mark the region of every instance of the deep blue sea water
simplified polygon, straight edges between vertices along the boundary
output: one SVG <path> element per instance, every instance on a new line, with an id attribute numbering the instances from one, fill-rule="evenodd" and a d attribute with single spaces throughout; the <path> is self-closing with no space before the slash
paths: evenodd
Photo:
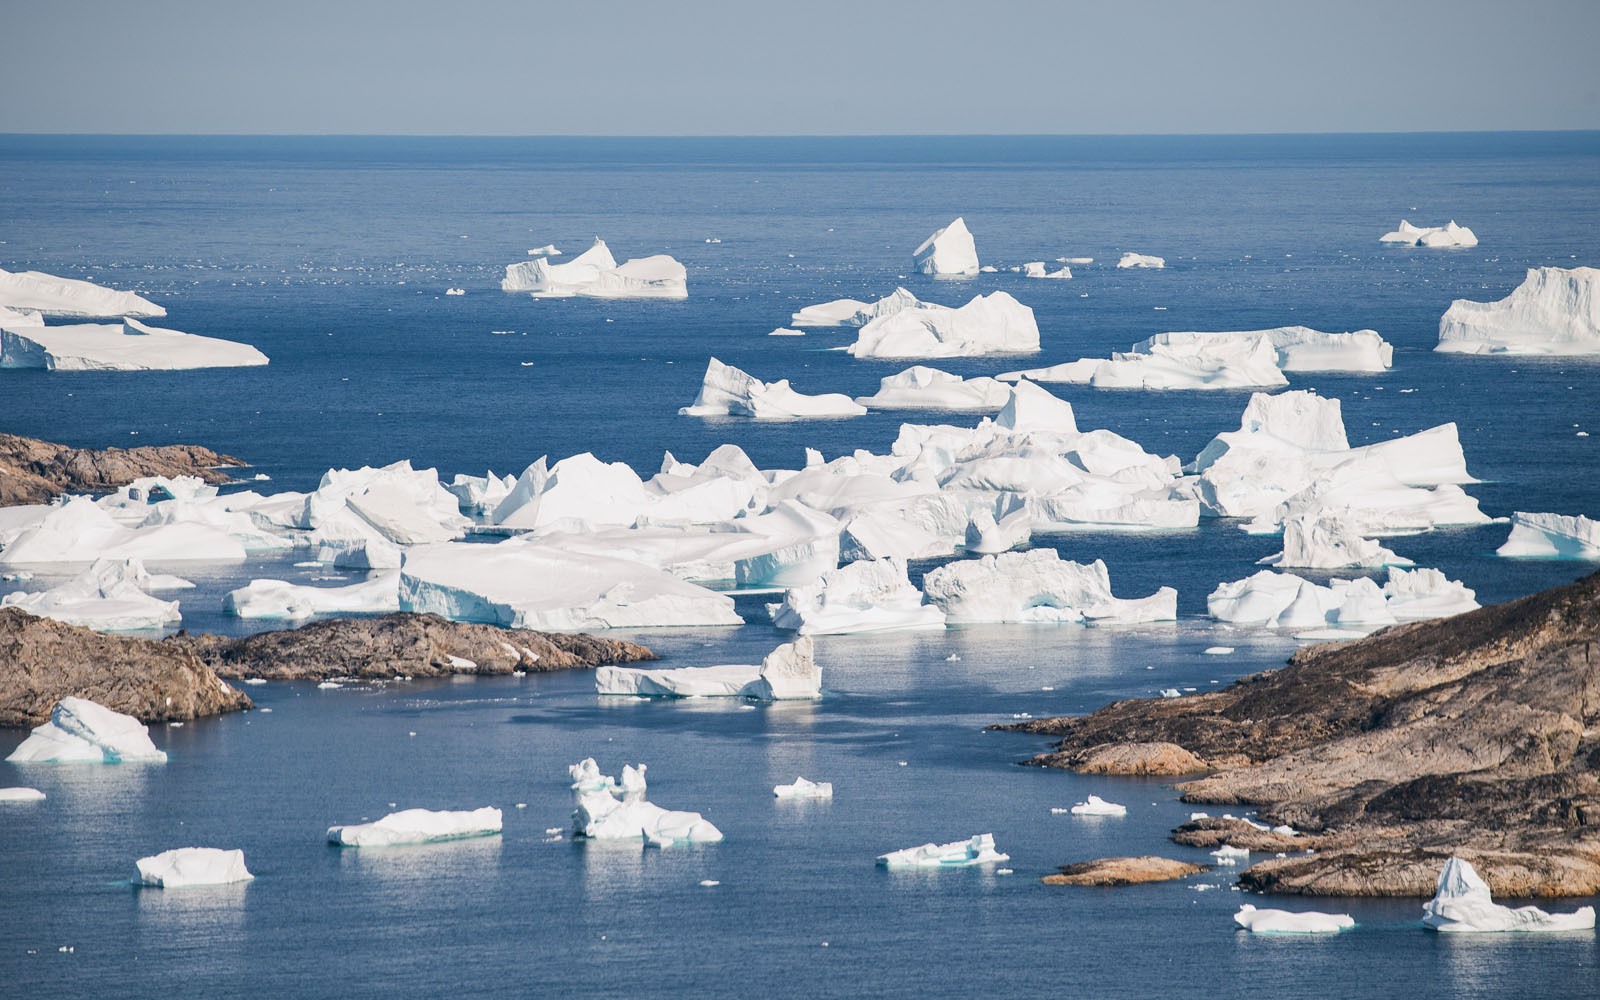
<path id="1" fill-rule="evenodd" d="M 39 269 L 141 291 L 169 308 L 169 327 L 252 342 L 273 358 L 265 369 L 119 374 L 0 373 L 0 429 L 92 446 L 196 442 L 247 458 L 280 489 L 309 489 L 326 468 L 410 459 L 443 472 L 517 472 L 534 458 L 588 451 L 653 473 L 665 448 L 689 462 L 732 440 L 764 467 L 799 466 L 805 449 L 885 448 L 910 416 L 777 424 L 681 419 L 710 355 L 805 391 L 865 394 L 901 366 L 832 352 L 846 333 L 766 338 L 796 307 L 841 296 L 875 299 L 902 283 L 924 298 L 953 304 L 1001 287 L 1036 309 L 1045 347 L 1026 367 L 1108 353 L 1157 332 L 1287 326 L 1378 330 L 1396 346 L 1395 369 L 1381 376 L 1291 376 L 1291 385 L 1340 397 L 1353 444 L 1457 421 L 1483 509 L 1600 514 L 1600 434 L 1600 362 L 1462 358 L 1431 353 L 1440 314 L 1453 298 L 1499 299 L 1534 265 L 1600 264 L 1600 133 L 1333 137 L 659 140 L 0 138 L 0 267 Z M 980 731 L 1014 716 L 1071 713 L 1170 686 L 1202 687 L 1283 662 L 1292 640 L 1219 628 L 1195 618 L 1215 584 L 1247 575 L 1278 543 L 1211 521 L 1194 531 L 1054 539 L 1069 558 L 1105 558 L 1121 594 L 1177 586 L 1183 623 L 1145 629 L 1000 628 L 818 642 L 828 696 L 814 707 L 596 702 L 588 675 L 462 680 L 325 691 L 297 683 L 250 689 L 271 709 L 156 732 L 173 759 L 165 767 L 0 767 L 0 785 L 33 783 L 51 798 L 0 817 L 0 994 L 152 996 L 178 986 L 200 996 L 480 995 L 965 996 L 1065 992 L 1096 996 L 1595 996 L 1600 953 L 1594 936 L 1458 941 L 1422 933 L 1415 901 L 1339 901 L 1361 925 L 1334 940 L 1273 940 L 1234 933 L 1227 878 L 1106 892 L 1048 890 L 1037 879 L 1059 864 L 1110 853 L 1195 854 L 1164 839 L 1188 811 L 1164 785 L 1016 768 L 1043 741 Z M 729 837 L 714 848 L 654 852 L 545 841 L 569 811 L 565 766 L 591 754 L 609 771 L 645 760 L 655 801 L 705 812 Z M 536 301 L 497 290 L 502 267 L 547 241 L 574 252 L 597 234 L 622 258 L 668 251 L 689 267 L 688 302 Z M 1248 393 L 1130 393 L 1059 387 L 1085 427 L 1105 426 L 1186 461 L 1217 431 L 1235 428 Z M 1391 547 L 1500 601 L 1581 576 L 1584 564 L 1494 559 L 1504 525 L 1395 539 Z M 321 843 L 325 826 L 387 813 L 390 805 L 508 810 L 501 839 L 389 852 L 340 852 Z M 910 250 L 959 213 L 989 264 L 1095 256 L 1063 284 L 1000 274 L 949 283 L 910 273 Z M 136 892 L 124 884 L 137 857 L 190 843 L 243 847 L 258 881 L 228 892 Z M 885 850 L 994 831 L 1016 874 L 886 875 L 871 864 Z M 781 637 L 757 623 L 742 629 L 639 633 L 676 664 L 754 661 Z M 189 628 L 242 629 L 218 610 L 236 576 L 307 574 L 268 562 L 194 575 L 202 587 L 181 596 Z M 1393 249 L 1376 242 L 1401 219 L 1470 225 L 1482 244 L 1464 252 Z M 769 788 L 798 774 L 836 783 L 832 805 L 777 805 Z M 1127 819 L 1091 822 L 1049 813 L 1093 792 L 1130 806 Z M 1114 270 L 1127 249 L 1167 257 L 1164 272 Z M 942 363 L 969 376 L 1023 366 L 1015 358 Z M 0 756 L 23 735 L 0 731 Z"/>

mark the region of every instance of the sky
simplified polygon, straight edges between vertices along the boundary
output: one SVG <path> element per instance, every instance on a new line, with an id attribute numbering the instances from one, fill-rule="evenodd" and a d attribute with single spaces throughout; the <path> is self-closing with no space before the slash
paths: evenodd
<path id="1" fill-rule="evenodd" d="M 1097 0 L 801 0 L 777 4 L 760 0 L 434 0 L 0 0 L 0 133 L 468 134 L 477 135 L 1103 134 L 1427 131 L 1600 128 L 1600 0 Z"/>

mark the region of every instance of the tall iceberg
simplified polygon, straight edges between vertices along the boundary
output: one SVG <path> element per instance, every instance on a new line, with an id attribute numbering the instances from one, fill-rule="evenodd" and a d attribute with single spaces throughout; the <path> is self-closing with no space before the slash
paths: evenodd
<path id="1" fill-rule="evenodd" d="M 977 296 L 959 308 L 937 307 L 921 304 L 877 317 L 863 325 L 848 352 L 857 358 L 938 358 L 963 357 L 1038 352 L 1041 338 L 1033 311 L 1002 290 Z"/>
<path id="2" fill-rule="evenodd" d="M 116 712 L 91 700 L 77 697 L 65 697 L 55 706 L 49 722 L 35 729 L 5 760 L 15 763 L 62 763 L 85 762 L 115 763 L 138 762 L 165 762 L 168 755 L 156 748 L 150 740 L 147 727 L 131 716 Z"/>
<path id="3" fill-rule="evenodd" d="M 946 226 L 936 231 L 914 251 L 913 256 L 916 269 L 923 274 L 938 276 L 966 276 L 975 275 L 981 270 L 973 237 L 962 218 L 958 217 Z"/>
<path id="4" fill-rule="evenodd" d="M 1600 269 L 1589 267 L 1543 267 L 1528 270 L 1525 280 L 1504 299 L 1488 303 L 1456 299 L 1441 317 L 1436 351 L 1453 353 L 1523 355 L 1600 355 Z"/>
<path id="5" fill-rule="evenodd" d="M 1445 864 L 1438 879 L 1435 896 L 1424 905 L 1423 926 L 1428 929 L 1448 933 L 1493 932 L 1555 932 L 1593 929 L 1596 924 L 1596 912 L 1594 906 L 1584 906 L 1569 914 L 1551 914 L 1531 905 L 1515 909 L 1493 903 L 1490 889 L 1470 863 L 1453 856 Z"/>

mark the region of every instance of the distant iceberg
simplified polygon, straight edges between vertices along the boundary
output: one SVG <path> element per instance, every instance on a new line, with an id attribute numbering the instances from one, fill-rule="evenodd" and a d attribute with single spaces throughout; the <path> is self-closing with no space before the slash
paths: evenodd
<path id="1" fill-rule="evenodd" d="M 170 888 L 227 885 L 251 880 L 255 877 L 246 868 L 242 850 L 225 850 L 213 848 L 190 847 L 171 850 L 152 856 L 139 859 L 136 863 L 138 884 L 149 887 Z"/>
<path id="2" fill-rule="evenodd" d="M 54 326 L 8 326 L 0 330 L 0 368 L 42 368 L 54 371 L 138 371 L 260 366 L 268 364 L 268 357 L 250 345 L 147 326 L 130 316 L 118 324 L 85 324 Z"/>
<path id="3" fill-rule="evenodd" d="M 31 787 L 18 786 L 14 787 L 0 787 L 0 803 L 25 803 L 42 801 L 46 799 L 45 793 Z"/>
<path id="4" fill-rule="evenodd" d="M 870 304 L 854 299 L 846 298 L 804 307 L 792 314 L 790 320 L 790 325 L 794 327 L 809 328 L 849 326 L 859 325 L 854 322 L 857 313 Z"/>
<path id="5" fill-rule="evenodd" d="M 910 583 L 903 561 L 887 559 L 855 562 L 826 572 L 813 584 L 789 589 L 781 603 L 768 606 L 775 627 L 799 632 L 802 636 L 944 629 L 945 617 L 939 608 L 924 603 L 922 593 Z"/>
<path id="6" fill-rule="evenodd" d="M 1441 227 L 1417 227 L 1402 219 L 1397 229 L 1380 236 L 1380 242 L 1418 247 L 1441 248 L 1468 248 L 1478 246 L 1478 241 L 1472 230 L 1459 225 L 1453 220 Z"/>
<path id="7" fill-rule="evenodd" d="M 366 848 L 421 844 L 500 834 L 502 827 L 502 814 L 499 808 L 485 807 L 474 810 L 452 811 L 433 811 L 425 809 L 409 809 L 391 813 L 376 821 L 362 824 L 331 826 L 326 833 L 329 842 L 344 847 Z"/>
<path id="8" fill-rule="evenodd" d="M 55 763 L 98 762 L 102 763 L 165 762 L 168 756 L 156 748 L 150 740 L 147 727 L 131 716 L 116 712 L 91 700 L 77 697 L 65 697 L 55 706 L 49 722 L 36 728 L 5 760 L 14 763 Z"/>
<path id="9" fill-rule="evenodd" d="M 945 227 L 936 231 L 914 251 L 913 256 L 916 269 L 923 274 L 938 276 L 968 276 L 978 274 L 980 266 L 973 237 L 962 218 L 958 217 Z"/>
<path id="10" fill-rule="evenodd" d="M 774 786 L 773 793 L 776 798 L 793 800 L 802 799 L 831 799 L 833 795 L 833 785 L 828 782 L 814 782 L 802 777 L 798 777 L 792 784 Z"/>
<path id="11" fill-rule="evenodd" d="M 723 840 L 723 834 L 699 813 L 668 810 L 646 800 L 646 765 L 624 766 L 621 784 L 610 776 L 601 775 L 593 757 L 569 767 L 576 806 L 573 815 L 573 835 L 598 840 L 643 840 L 647 845 L 666 846 L 677 843 L 715 843 Z"/>
<path id="12" fill-rule="evenodd" d="M 815 664 L 812 639 L 803 636 L 793 642 L 779 646 L 758 665 L 724 665 L 700 667 L 661 668 L 598 667 L 595 676 L 597 693 L 603 695 L 688 698 L 725 697 L 765 701 L 792 700 L 814 700 L 821 697 L 820 670 Z"/>
<path id="13" fill-rule="evenodd" d="M 1004 407 L 1011 396 L 1010 388 L 992 378 L 982 377 L 967 379 L 930 367 L 914 366 L 894 375 L 884 377 L 877 392 L 871 396 L 857 397 L 855 402 L 871 409 L 915 409 L 951 412 L 969 412 L 992 413 Z"/>
<path id="14" fill-rule="evenodd" d="M 33 312 L 52 318 L 115 318 L 119 317 L 160 318 L 166 315 L 165 309 L 134 293 L 112 290 L 87 281 L 59 277 L 36 271 L 11 272 L 0 269 L 0 308 Z"/>
<path id="15" fill-rule="evenodd" d="M 1596 912 L 1594 906 L 1584 906 L 1568 914 L 1551 914 L 1532 906 L 1515 909 L 1493 903 L 1490 889 L 1469 862 L 1453 856 L 1445 864 L 1438 879 L 1435 896 L 1424 905 L 1423 927 L 1443 933 L 1500 932 L 1536 933 L 1594 929 L 1596 923 Z"/>
<path id="16" fill-rule="evenodd" d="M 667 254 L 629 260 L 619 266 L 605 243 L 598 238 L 588 250 L 567 262 L 555 264 L 543 256 L 507 265 L 501 287 L 506 292 L 529 292 L 538 297 L 650 298 L 687 299 L 686 271 L 682 264 Z"/>
<path id="17" fill-rule="evenodd" d="M 700 390 L 693 404 L 678 411 L 680 415 L 707 417 L 722 416 L 738 416 L 765 419 L 840 418 L 864 415 L 868 410 L 842 393 L 807 395 L 794 391 L 787 380 L 765 383 L 737 368 L 724 364 L 714 357 L 709 362 Z"/>
<path id="18" fill-rule="evenodd" d="M 1278 909 L 1259 909 L 1250 904 L 1244 904 L 1233 918 L 1242 929 L 1255 933 L 1268 934 L 1297 934 L 1336 933 L 1356 926 L 1354 920 L 1349 914 L 1334 914 L 1312 911 L 1289 911 Z"/>
<path id="19" fill-rule="evenodd" d="M 995 850 L 993 834 L 979 834 L 969 840 L 940 844 L 929 843 L 918 847 L 891 852 L 877 858 L 878 865 L 890 870 L 905 869 L 933 869 L 963 867 L 1009 861 L 1009 856 Z"/>
<path id="20" fill-rule="evenodd" d="M 528 250 L 527 256 L 557 256 L 561 255 L 561 251 L 553 244 L 547 244 L 543 246 Z"/>
<path id="21" fill-rule="evenodd" d="M 1600 560 L 1600 521 L 1580 515 L 1569 516 L 1552 513 L 1528 513 L 1519 511 L 1513 514 L 1511 530 L 1507 540 L 1496 552 L 1497 556 L 1584 560 Z"/>
<path id="22" fill-rule="evenodd" d="M 1161 257 L 1130 252 L 1125 252 L 1121 257 L 1116 267 L 1122 269 L 1163 269 L 1166 261 Z"/>
<path id="23" fill-rule="evenodd" d="M 1437 351 L 1449 353 L 1564 356 L 1600 354 L 1600 269 L 1589 267 L 1566 268 L 1545 267 L 1528 270 L 1525 280 L 1504 299 L 1488 303 L 1456 299 L 1441 317 Z"/>
<path id="24" fill-rule="evenodd" d="M 1002 290 L 986 295 L 978 295 L 961 308 L 935 307 L 920 303 L 870 320 L 861 327 L 856 342 L 846 349 L 857 358 L 948 358 L 1036 352 L 1039 348 L 1039 332 L 1033 311 Z"/>
<path id="25" fill-rule="evenodd" d="M 1026 622 L 1128 624 L 1175 620 L 1177 593 L 1165 586 L 1149 597 L 1130 601 L 1112 596 L 1108 571 L 1103 561 L 1084 564 L 1063 560 L 1055 549 L 1034 549 L 948 563 L 929 572 L 923 580 L 928 600 L 944 611 L 950 623 Z"/>

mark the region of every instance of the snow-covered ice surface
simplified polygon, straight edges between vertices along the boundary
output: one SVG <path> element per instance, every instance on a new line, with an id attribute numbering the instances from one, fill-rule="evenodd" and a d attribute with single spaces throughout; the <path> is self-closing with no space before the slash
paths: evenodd
<path id="1" fill-rule="evenodd" d="M 1165 258 L 1133 252 L 1124 252 L 1115 266 L 1120 269 L 1161 269 L 1165 267 Z"/>
<path id="2" fill-rule="evenodd" d="M 1004 407 L 1011 395 L 1010 388 L 993 378 L 981 377 L 967 379 L 927 366 L 914 366 L 894 375 L 883 377 L 877 392 L 870 396 L 856 397 L 855 402 L 871 409 L 908 409 L 959 412 L 993 413 Z"/>
<path id="3" fill-rule="evenodd" d="M 36 728 L 5 760 L 14 763 L 66 763 L 87 762 L 104 763 L 165 762 L 168 756 L 151 742 L 147 727 L 131 716 L 116 712 L 91 700 L 77 697 L 62 698 L 53 710 L 50 721 Z"/>
<path id="4" fill-rule="evenodd" d="M 1597 922 L 1594 906 L 1583 906 L 1570 913 L 1552 914 L 1533 906 L 1513 908 L 1493 903 L 1490 889 L 1470 863 L 1453 856 L 1445 864 L 1438 879 L 1435 896 L 1424 905 L 1422 924 L 1428 929 L 1446 933 L 1474 933 L 1517 932 L 1530 933 L 1592 930 Z"/>
<path id="5" fill-rule="evenodd" d="M 167 315 L 164 308 L 134 293 L 110 289 L 88 281 L 60 277 L 37 271 L 12 272 L 0 269 L 0 307 L 13 310 L 34 312 L 50 318 L 158 318 Z"/>
<path id="6" fill-rule="evenodd" d="M 1267 934 L 1302 934 L 1335 933 L 1355 927 L 1355 921 L 1350 915 L 1310 911 L 1290 911 L 1269 908 L 1260 909 L 1250 904 L 1243 904 L 1233 918 L 1240 928 L 1254 933 Z"/>
<path id="7" fill-rule="evenodd" d="M 274 579 L 255 579 L 244 587 L 230 591 L 224 598 L 224 609 L 241 618 L 298 620 L 320 614 L 341 613 L 375 614 L 399 611 L 399 569 L 376 572 L 368 580 L 342 587 L 321 587 L 301 585 Z"/>
<path id="8" fill-rule="evenodd" d="M 187 588 L 193 585 L 177 577 L 151 575 L 138 558 L 123 560 L 99 560 L 78 576 L 62 584 L 44 591 L 8 593 L 0 601 L 0 607 L 16 607 L 32 614 L 107 632 L 119 632 L 157 629 L 182 620 L 178 601 L 163 601 L 153 596 L 150 590 Z"/>
<path id="9" fill-rule="evenodd" d="M 0 329 L 0 368 L 43 368 L 55 371 L 144 371 L 257 366 L 269 364 L 267 356 L 248 344 L 148 326 L 129 316 L 119 324 L 78 324 L 54 326 L 7 326 Z"/>
<path id="10" fill-rule="evenodd" d="M 1070 813 L 1074 815 L 1101 816 L 1124 816 L 1128 813 L 1126 806 L 1108 801 L 1096 795 L 1088 795 L 1085 801 L 1074 804 L 1070 809 Z"/>
<path id="11" fill-rule="evenodd" d="M 1415 247 L 1444 248 L 1469 248 L 1477 246 L 1478 240 L 1471 229 L 1459 225 L 1452 219 L 1446 225 L 1437 227 L 1418 227 L 1402 219 L 1397 229 L 1380 236 L 1380 242 Z"/>
<path id="12" fill-rule="evenodd" d="M 934 276 L 974 276 L 981 270 L 973 236 L 962 218 L 958 217 L 945 227 L 934 232 L 912 253 L 916 269 L 921 273 Z"/>
<path id="13" fill-rule="evenodd" d="M 993 834 L 978 834 L 967 840 L 942 844 L 928 843 L 921 846 L 894 851 L 877 857 L 877 864 L 889 870 L 904 869 L 935 869 L 964 867 L 1009 861 L 1011 856 L 996 851 Z"/>
<path id="14" fill-rule="evenodd" d="M 388 814 L 374 822 L 332 826 L 327 829 L 327 841 L 340 846 L 364 848 L 422 844 L 500 834 L 502 827 L 502 814 L 500 808 L 484 807 L 472 810 L 439 811 L 417 808 L 403 810 Z"/>
<path id="15" fill-rule="evenodd" d="M 1464 299 L 1455 300 L 1440 319 L 1437 351 L 1472 354 L 1537 355 L 1600 355 L 1600 269 L 1589 267 L 1542 267 L 1529 269 L 1523 282 L 1503 299 L 1487 303 Z"/>
<path id="16" fill-rule="evenodd" d="M 679 410 L 680 415 L 707 417 L 736 416 L 767 420 L 778 419 L 833 418 L 860 416 L 867 412 L 866 407 L 839 393 L 809 395 L 794 391 L 787 379 L 766 383 L 742 371 L 711 357 L 699 393 L 692 404 Z"/>
<path id="17" fill-rule="evenodd" d="M 1399 622 L 1446 617 L 1478 608 L 1474 592 L 1435 569 L 1406 569 L 1391 567 L 1383 587 L 1364 577 L 1351 580 L 1333 579 L 1323 586 L 1293 574 L 1262 571 L 1248 578 L 1221 585 L 1206 598 L 1210 616 L 1233 624 L 1273 628 L 1318 629 L 1329 627 L 1355 630 L 1357 635 Z"/>
<path id="18" fill-rule="evenodd" d="M 775 627 L 798 632 L 802 636 L 944 629 L 946 616 L 939 608 L 924 602 L 922 593 L 910 583 L 904 562 L 893 558 L 857 561 L 826 572 L 812 584 L 789 589 L 781 602 L 768 606 Z"/>
<path id="19" fill-rule="evenodd" d="M 1600 521 L 1581 515 L 1564 515 L 1552 513 L 1533 513 L 1517 511 L 1513 515 L 1509 536 L 1496 552 L 1498 556 L 1582 560 L 1600 560 Z"/>
<path id="20" fill-rule="evenodd" d="M 255 876 L 246 869 L 243 851 L 200 847 L 188 847 L 170 850 L 151 856 L 138 859 L 136 863 L 138 885 L 159 888 L 175 888 L 225 885 L 252 880 Z"/>
<path id="21" fill-rule="evenodd" d="M 1393 347 L 1373 330 L 1331 334 L 1300 326 L 1249 331 L 1227 332 L 1173 332 L 1154 335 L 1107 359 L 1087 358 L 1054 366 L 1003 373 L 997 377 L 1008 382 L 1026 378 L 1034 381 L 1086 384 L 1099 388 L 1191 389 L 1232 389 L 1288 385 L 1284 372 L 1381 372 L 1393 367 Z"/>

